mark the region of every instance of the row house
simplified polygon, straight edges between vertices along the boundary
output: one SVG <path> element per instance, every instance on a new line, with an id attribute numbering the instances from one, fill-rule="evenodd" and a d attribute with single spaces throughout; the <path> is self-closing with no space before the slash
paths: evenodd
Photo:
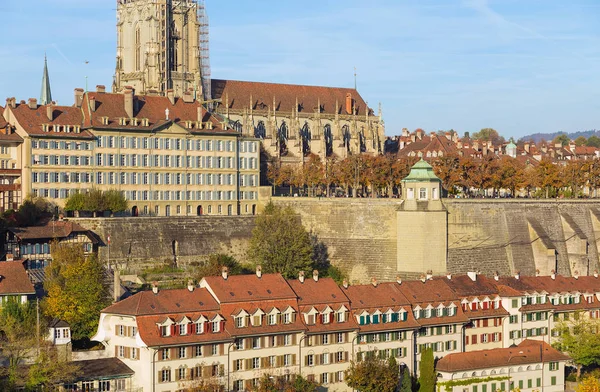
<path id="1" fill-rule="evenodd" d="M 459 296 L 461 309 L 469 320 L 465 328 L 464 339 L 465 351 L 472 351 L 506 347 L 503 340 L 503 326 L 509 314 L 504 308 L 495 281 L 475 272 L 469 272 L 465 275 L 453 276 L 449 274 L 444 278 L 440 278 Z"/>
<path id="2" fill-rule="evenodd" d="M 128 201 L 131 215 L 153 215 L 168 216 L 253 214 L 257 211 L 260 164 L 259 139 L 243 137 L 224 120 L 212 114 L 189 91 L 178 99 L 169 91 L 166 96 L 148 95 L 136 95 L 133 89 L 127 88 L 120 93 L 106 93 L 104 86 L 99 86 L 92 92 L 75 89 L 73 106 L 59 106 L 54 103 L 39 105 L 35 99 L 19 103 L 13 98 L 7 99 L 7 104 L 0 117 L 7 124 L 4 138 L 14 151 L 10 150 L 10 170 L 18 170 L 23 194 L 32 194 L 49 199 L 61 206 L 69 196 L 77 192 L 86 192 L 93 188 L 104 190 L 115 189 L 121 191 Z M 0 164 L 2 161 L 2 144 L 0 140 Z M 8 138 L 16 139 L 10 145 Z"/>
<path id="3" fill-rule="evenodd" d="M 360 326 L 355 351 L 356 357 L 360 358 L 364 355 L 377 355 L 382 358 L 395 357 L 397 363 L 413 372 L 415 368 L 414 364 L 415 352 L 414 342 L 415 334 L 419 327 L 412 312 L 410 302 L 398 288 L 402 281 L 379 283 L 374 279 L 370 285 L 357 285 L 349 286 L 344 283 L 344 291 L 350 301 L 355 322 Z"/>
<path id="4" fill-rule="evenodd" d="M 225 321 L 225 329 L 232 341 L 227 347 L 227 390 L 241 391 L 250 390 L 258 385 L 259 380 L 264 374 L 288 380 L 294 375 L 299 373 L 301 353 L 299 343 L 307 329 L 300 316 L 296 294 L 280 274 L 263 274 L 259 265 L 255 275 L 237 275 L 229 276 L 227 269 L 223 269 L 221 276 L 204 277 L 200 282 L 200 287 L 209 291 L 219 304 Z"/>

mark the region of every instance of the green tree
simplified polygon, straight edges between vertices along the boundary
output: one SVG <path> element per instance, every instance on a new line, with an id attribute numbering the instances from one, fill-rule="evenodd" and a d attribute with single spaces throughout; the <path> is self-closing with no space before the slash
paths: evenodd
<path id="1" fill-rule="evenodd" d="M 257 217 L 255 227 L 252 232 L 248 253 L 249 260 L 255 265 L 262 265 L 263 272 L 270 273 L 280 273 L 287 278 L 297 277 L 299 271 L 313 270 L 313 248 L 309 234 L 303 226 L 299 218 L 291 208 L 282 208 L 269 203 L 261 215 Z"/>
<path id="2" fill-rule="evenodd" d="M 565 146 L 569 144 L 570 143 L 570 139 L 567 134 L 560 134 L 553 139 L 553 143 L 556 144 L 560 143 L 562 145 L 560 146 Z"/>
<path id="3" fill-rule="evenodd" d="M 316 382 L 308 380 L 300 375 L 296 375 L 292 381 L 288 383 L 288 384 L 284 389 L 285 392 L 316 392 L 319 385 Z"/>
<path id="4" fill-rule="evenodd" d="M 421 352 L 420 371 L 418 382 L 419 384 L 419 392 L 434 392 L 435 390 L 436 375 L 434 365 L 434 359 L 433 352 L 432 348 L 426 348 Z"/>
<path id="5" fill-rule="evenodd" d="M 586 145 L 587 141 L 587 139 L 583 136 L 578 136 L 574 141 L 576 146 L 582 146 Z"/>
<path id="6" fill-rule="evenodd" d="M 595 135 L 591 135 L 587 140 L 586 144 L 587 146 L 600 148 L 600 137 L 599 137 Z"/>
<path id="7" fill-rule="evenodd" d="M 198 281 L 207 276 L 220 276 L 222 272 L 223 267 L 227 267 L 229 275 L 236 275 L 240 274 L 251 273 L 250 270 L 242 265 L 232 256 L 220 253 L 215 253 L 208 256 L 207 260 L 202 263 L 194 272 L 195 277 Z"/>
<path id="8" fill-rule="evenodd" d="M 75 193 L 71 195 L 70 195 L 66 201 L 64 209 L 66 210 L 64 211 L 80 211 L 84 210 L 84 208 L 86 200 L 86 195 L 82 193 L 78 192 Z"/>
<path id="9" fill-rule="evenodd" d="M 478 132 L 474 133 L 471 137 L 471 139 L 476 140 L 486 141 L 490 141 L 494 144 L 498 144 L 504 140 L 495 129 L 491 128 L 483 128 Z"/>
<path id="10" fill-rule="evenodd" d="M 104 200 L 105 209 L 112 212 L 112 213 L 116 213 L 124 211 L 128 209 L 127 201 L 121 192 L 117 190 L 110 190 L 103 192 L 102 196 Z"/>
<path id="11" fill-rule="evenodd" d="M 378 358 L 372 353 L 367 353 L 362 360 L 356 362 L 352 361 L 350 368 L 346 371 L 345 376 L 347 385 L 361 392 L 395 392 L 398 387 L 399 368 L 393 356 L 386 360 Z"/>
<path id="12" fill-rule="evenodd" d="M 587 318 L 583 313 L 579 312 L 567 320 L 560 320 L 557 324 L 558 337 L 554 347 L 561 351 L 566 352 L 571 357 L 577 368 L 577 377 L 580 378 L 582 366 L 600 365 L 600 336 L 597 332 L 600 328 L 600 320 Z"/>
<path id="13" fill-rule="evenodd" d="M 20 206 L 14 215 L 14 221 L 17 226 L 33 226 L 45 220 L 49 220 L 53 214 L 55 207 L 52 203 L 41 197 L 37 197 L 29 195 Z"/>
<path id="14" fill-rule="evenodd" d="M 412 377 L 408 368 L 404 368 L 402 372 L 401 373 L 401 382 L 399 392 L 412 392 Z"/>
<path id="15" fill-rule="evenodd" d="M 51 244 L 52 261 L 46 269 L 46 280 L 43 284 L 47 294 L 43 304 L 45 312 L 49 317 L 63 320 L 70 324 L 73 339 L 81 339 L 89 337 L 96 329 L 101 310 L 110 303 L 109 290 L 104 277 L 104 269 L 95 255 L 85 256 L 82 247 L 76 244 L 56 243 Z"/>
<path id="16" fill-rule="evenodd" d="M 107 210 L 106 201 L 101 190 L 93 188 L 86 195 L 86 197 L 83 210 L 94 212 L 94 216 L 96 216 L 97 212 L 101 212 Z"/>

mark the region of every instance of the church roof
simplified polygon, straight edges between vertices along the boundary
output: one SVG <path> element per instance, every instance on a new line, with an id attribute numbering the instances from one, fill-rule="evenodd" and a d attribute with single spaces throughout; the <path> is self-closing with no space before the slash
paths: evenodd
<path id="1" fill-rule="evenodd" d="M 412 166 L 410 174 L 401 181 L 414 182 L 438 182 L 441 180 L 433 173 L 433 167 L 427 162 L 422 159 Z"/>
<path id="2" fill-rule="evenodd" d="M 352 99 L 352 104 L 357 114 L 364 115 L 372 112 L 356 89 L 350 88 L 315 86 L 274 83 L 245 81 L 226 80 L 212 79 L 212 92 L 213 98 L 222 100 L 221 106 L 229 105 L 229 109 L 236 110 L 248 109 L 252 101 L 252 109 L 258 111 L 272 109 L 274 100 L 276 112 L 293 112 L 296 108 L 296 102 L 300 113 L 314 113 L 320 103 L 322 114 L 336 114 L 347 115 L 346 106 L 346 99 L 349 93 Z"/>
<path id="3" fill-rule="evenodd" d="M 44 65 L 44 69 L 43 74 L 41 91 L 40 100 L 40 105 L 46 105 L 52 102 L 52 97 L 50 83 L 49 75 L 46 56 L 45 55 Z"/>

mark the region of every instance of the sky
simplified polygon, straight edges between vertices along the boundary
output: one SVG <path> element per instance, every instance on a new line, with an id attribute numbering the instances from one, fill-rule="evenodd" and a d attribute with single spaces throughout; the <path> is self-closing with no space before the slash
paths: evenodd
<path id="1" fill-rule="evenodd" d="M 570 132 L 600 128 L 600 0 L 315 0 L 291 1 L 271 0 L 205 0 L 210 22 L 210 53 L 213 78 L 346 87 L 354 87 L 355 78 L 359 93 L 376 112 L 381 102 L 387 135 L 400 134 L 403 128 L 431 131 L 454 129 L 461 134 L 492 126 L 507 138 L 540 132 Z M 111 87 L 115 64 L 115 46 L 116 0 L 39 0 L 17 1 L 1 0 L 0 7 L 3 22 L 0 26 L 0 104 L 4 105 L 4 98 L 13 96 L 20 100 L 40 96 L 44 54 L 47 53 L 53 97 L 59 104 L 73 105 L 73 88 L 89 86 L 91 90 L 99 83 Z"/>

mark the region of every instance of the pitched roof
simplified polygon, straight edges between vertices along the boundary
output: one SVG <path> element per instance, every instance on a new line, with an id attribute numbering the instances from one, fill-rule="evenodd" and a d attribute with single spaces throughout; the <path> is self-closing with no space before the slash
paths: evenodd
<path id="1" fill-rule="evenodd" d="M 148 119 L 147 127 L 139 121 L 137 126 L 132 124 L 120 125 L 119 118 L 130 118 L 125 109 L 125 95 L 121 93 L 111 93 L 89 92 L 84 94 L 82 105 L 85 125 L 97 129 L 113 129 L 152 130 L 171 123 L 175 123 L 193 133 L 214 133 L 237 134 L 233 129 L 223 129 L 219 120 L 204 108 L 199 101 L 185 102 L 183 98 L 174 98 L 173 104 L 168 97 L 151 95 L 134 95 L 133 100 L 133 117 L 140 119 Z M 213 129 L 199 129 L 195 127 L 188 128 L 186 122 L 211 122 Z M 108 124 L 102 124 L 102 117 L 108 117 Z M 168 121 L 166 114 L 167 108 L 169 112 Z M 199 109 L 201 114 L 199 119 Z"/>
<path id="2" fill-rule="evenodd" d="M 67 237 L 73 233 L 89 233 L 89 231 L 76 223 L 68 221 L 52 221 L 40 226 L 19 227 L 9 228 L 8 230 L 16 235 L 15 236 L 23 240 L 42 239 L 63 238 Z M 95 241 L 94 237 L 90 235 L 90 240 Z"/>
<path id="3" fill-rule="evenodd" d="M 433 279 L 443 279 L 448 286 L 460 297 L 479 296 L 486 296 L 497 295 L 499 292 L 494 280 L 487 277 L 481 274 L 477 274 L 475 280 L 473 280 L 467 275 L 452 275 L 450 280 L 446 277 L 437 277 Z"/>
<path id="4" fill-rule="evenodd" d="M 374 286 L 373 284 L 353 285 L 348 286 L 344 291 L 350 300 L 353 309 L 376 308 L 410 306 L 410 302 L 403 292 L 399 289 L 400 285 L 395 282 L 384 282 Z"/>
<path id="5" fill-rule="evenodd" d="M 493 367 L 514 366 L 554 361 L 565 361 L 570 358 L 543 342 L 526 339 L 516 347 L 510 348 L 500 348 L 468 352 L 448 354 L 439 360 L 436 365 L 436 370 L 446 372 L 454 372 L 493 368 Z"/>
<path id="6" fill-rule="evenodd" d="M 24 267 L 22 262 L 16 261 L 8 261 L 6 262 L 0 262 L 0 295 L 23 294 L 27 294 L 31 295 L 35 294 L 35 290 Z"/>
<path id="7" fill-rule="evenodd" d="M 38 105 L 35 109 L 31 109 L 26 103 L 22 102 L 9 109 L 23 129 L 28 135 L 41 137 L 48 136 L 62 138 L 83 138 L 92 139 L 93 135 L 88 131 L 82 129 L 80 133 L 70 132 L 45 132 L 43 129 L 43 124 L 56 125 L 82 126 L 83 120 L 82 110 L 80 108 L 67 106 L 53 106 L 53 120 L 48 119 L 46 105 Z"/>
<path id="8" fill-rule="evenodd" d="M 222 100 L 221 104 L 224 108 L 228 104 L 230 109 L 238 110 L 249 109 L 252 100 L 252 110 L 261 111 L 273 110 L 273 101 L 275 101 L 275 110 L 282 112 L 291 112 L 296 110 L 296 102 L 297 100 L 299 113 L 315 113 L 319 104 L 321 105 L 321 113 L 332 114 L 346 114 L 346 98 L 349 93 L 353 100 L 353 105 L 358 115 L 364 115 L 371 112 L 357 90 L 350 88 L 314 86 L 259 82 L 212 79 L 212 90 L 213 98 Z"/>
<path id="9" fill-rule="evenodd" d="M 285 299 L 291 299 L 296 300 L 296 295 L 285 279 L 279 274 L 263 274 L 260 278 L 255 274 L 249 275 L 230 275 L 226 280 L 219 276 L 208 276 L 202 279 L 200 283 L 201 287 L 207 287 L 216 297 L 219 303 L 231 303 L 251 301 L 263 301 Z"/>
<path id="10" fill-rule="evenodd" d="M 312 278 L 306 278 L 303 283 L 298 280 L 289 280 L 287 281 L 298 297 L 298 305 L 305 305 L 330 304 L 345 303 L 349 302 L 348 298 L 333 279 L 329 278 L 319 278 L 317 282 Z"/>
<path id="11" fill-rule="evenodd" d="M 80 380 L 102 379 L 107 378 L 116 378 L 134 375 L 134 371 L 130 368 L 118 358 L 101 358 L 97 359 L 76 361 L 72 363 L 79 368 Z"/>
<path id="12" fill-rule="evenodd" d="M 209 292 L 205 289 L 201 288 L 196 288 L 191 292 L 187 289 L 182 289 L 160 290 L 155 294 L 151 291 L 142 291 L 132 296 L 107 307 L 101 312 L 108 313 L 139 316 L 146 315 L 180 314 L 188 312 L 219 311 L 219 305 Z"/>
<path id="13" fill-rule="evenodd" d="M 402 181 L 413 182 L 442 182 L 434 173 L 433 168 L 429 163 L 422 159 L 413 165 L 408 176 L 402 179 Z"/>
<path id="14" fill-rule="evenodd" d="M 165 315 L 154 314 L 150 315 L 137 316 L 136 320 L 140 338 L 147 345 L 151 347 L 156 346 L 175 345 L 193 343 L 214 342 L 212 343 L 227 341 L 231 338 L 229 334 L 225 329 L 221 329 L 219 332 L 215 333 L 207 329 L 204 333 L 200 334 L 191 333 L 184 335 L 179 335 L 161 336 L 160 331 L 157 325 L 165 320 Z M 186 311 L 184 315 L 193 320 L 197 320 L 202 315 L 209 319 L 217 315 L 215 312 L 192 312 Z M 172 315 L 172 319 L 178 316 Z"/>

